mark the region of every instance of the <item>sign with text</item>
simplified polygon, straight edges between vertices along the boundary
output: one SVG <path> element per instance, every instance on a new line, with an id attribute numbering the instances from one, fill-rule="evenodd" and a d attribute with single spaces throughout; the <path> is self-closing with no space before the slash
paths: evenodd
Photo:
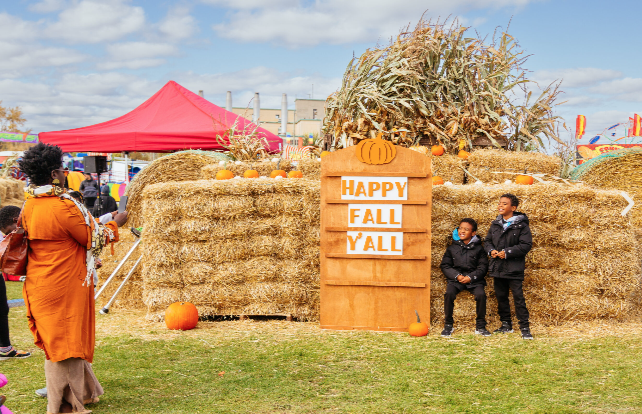
<path id="1" fill-rule="evenodd" d="M 432 173 L 430 157 L 402 147 L 394 147 L 393 151 L 374 140 L 369 146 L 351 147 L 334 152 L 322 158 L 321 189 L 321 327 L 325 329 L 355 329 L 405 331 L 415 319 L 415 309 L 425 321 L 430 319 L 430 246 Z M 386 163 L 380 162 L 385 149 Z"/>

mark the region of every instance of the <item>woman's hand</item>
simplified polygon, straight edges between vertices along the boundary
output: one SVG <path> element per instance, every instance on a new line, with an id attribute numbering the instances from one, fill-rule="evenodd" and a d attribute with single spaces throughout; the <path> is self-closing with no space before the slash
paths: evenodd
<path id="1" fill-rule="evenodd" d="M 121 227 L 126 223 L 128 215 L 127 211 L 124 211 L 126 212 L 115 214 L 117 215 L 113 216 L 113 221 L 115 221 L 117 223 L 118 227 Z"/>
<path id="2" fill-rule="evenodd" d="M 506 258 L 506 254 L 505 251 L 500 251 L 502 252 L 498 252 L 497 257 L 501 258 L 499 259 L 504 259 Z"/>
<path id="3" fill-rule="evenodd" d="M 492 258 L 496 258 L 499 253 L 497 250 L 492 250 L 490 253 L 490 254 Z"/>

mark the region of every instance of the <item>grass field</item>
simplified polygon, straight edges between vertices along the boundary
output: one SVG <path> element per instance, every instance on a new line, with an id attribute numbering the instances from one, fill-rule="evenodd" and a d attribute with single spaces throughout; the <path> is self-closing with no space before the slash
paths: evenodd
<path id="1" fill-rule="evenodd" d="M 144 322 L 144 313 L 115 311 L 107 316 L 97 315 L 97 349 L 94 369 L 106 392 L 100 403 L 89 407 L 96 413 L 390 413 L 457 412 L 468 413 L 625 413 L 642 412 L 642 374 L 640 369 L 642 350 L 642 324 L 578 326 L 561 331 L 534 327 L 535 341 L 524 341 L 516 334 L 483 338 L 457 331 L 454 339 L 446 340 L 438 336 L 441 327 L 435 327 L 427 338 L 411 338 L 407 334 L 322 331 L 314 323 L 237 321 L 200 323 L 197 329 L 187 332 L 169 332 L 162 324 Z M 46 413 L 46 401 L 35 396 L 34 391 L 44 385 L 44 354 L 33 347 L 23 307 L 10 311 L 12 341 L 16 346 L 33 351 L 35 355 L 25 360 L 0 363 L 0 371 L 8 377 L 9 383 L 2 391 L 8 397 L 6 405 L 16 413 Z M 18 283 L 9 283 L 9 298 L 20 297 Z"/>

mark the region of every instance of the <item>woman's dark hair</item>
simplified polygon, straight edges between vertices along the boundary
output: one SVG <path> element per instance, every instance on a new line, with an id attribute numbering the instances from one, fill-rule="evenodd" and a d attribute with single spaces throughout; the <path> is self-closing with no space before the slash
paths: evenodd
<path id="1" fill-rule="evenodd" d="M 69 195 L 81 203 L 84 203 L 84 198 L 80 192 L 76 191 L 69 191 Z"/>
<path id="2" fill-rule="evenodd" d="M 467 223 L 471 225 L 472 227 L 472 231 L 475 232 L 476 232 L 478 228 L 478 224 L 477 223 L 474 219 L 470 218 L 465 218 L 461 220 L 460 224 L 463 223 Z"/>
<path id="3" fill-rule="evenodd" d="M 0 210 L 0 228 L 4 229 L 14 223 L 14 219 L 18 218 L 21 212 L 21 208 L 16 206 L 6 206 Z"/>
<path id="4" fill-rule="evenodd" d="M 22 157 L 18 162 L 21 171 L 26 174 L 32 183 L 38 186 L 47 185 L 51 177 L 51 172 L 62 167 L 62 162 L 63 152 L 59 146 L 39 143 L 33 147 L 25 151 Z"/>
<path id="5" fill-rule="evenodd" d="M 519 199 L 514 195 L 510 193 L 502 194 L 500 198 L 508 198 L 511 202 L 511 206 L 513 206 L 518 207 L 519 203 Z"/>

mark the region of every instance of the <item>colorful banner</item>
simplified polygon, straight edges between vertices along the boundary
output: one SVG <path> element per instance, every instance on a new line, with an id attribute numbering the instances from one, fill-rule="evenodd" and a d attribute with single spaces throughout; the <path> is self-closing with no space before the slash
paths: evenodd
<path id="1" fill-rule="evenodd" d="M 576 121 L 576 139 L 580 139 L 585 133 L 586 125 L 586 117 L 583 115 L 578 115 Z"/>
<path id="2" fill-rule="evenodd" d="M 583 163 L 583 162 L 596 157 L 605 153 L 606 153 L 626 148 L 642 148 L 642 144 L 597 144 L 593 145 L 577 145 L 578 161 L 578 165 Z"/>
<path id="3" fill-rule="evenodd" d="M 640 136 L 642 119 L 638 114 L 634 114 L 634 118 L 632 120 L 632 126 L 631 130 L 632 134 L 631 136 Z"/>
<path id="4" fill-rule="evenodd" d="M 14 142 L 18 143 L 23 142 L 35 144 L 39 142 L 37 134 L 18 133 L 12 132 L 0 132 L 0 142 Z"/>

